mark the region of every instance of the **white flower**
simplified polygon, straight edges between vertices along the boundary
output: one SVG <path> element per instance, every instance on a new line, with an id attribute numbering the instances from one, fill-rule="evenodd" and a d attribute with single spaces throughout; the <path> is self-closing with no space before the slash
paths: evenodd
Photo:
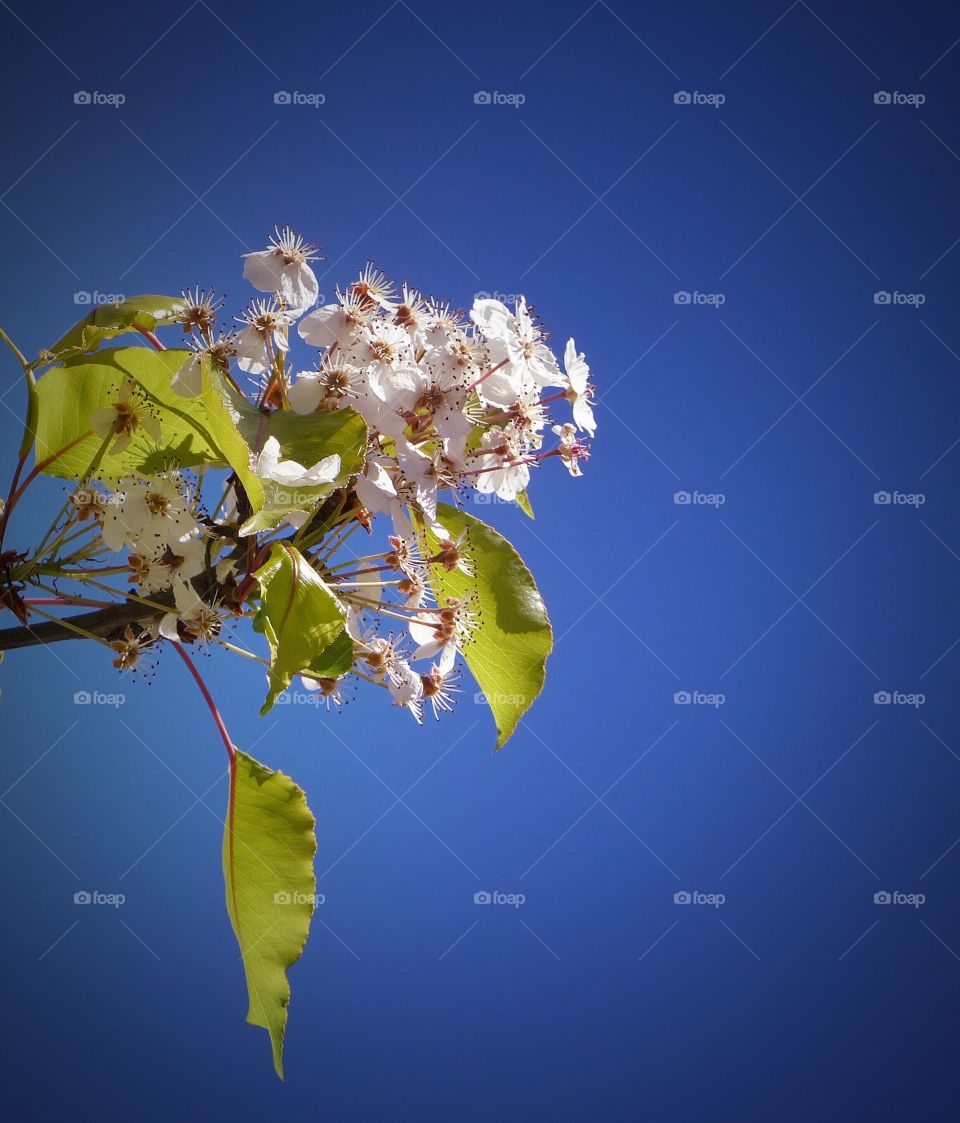
<path id="1" fill-rule="evenodd" d="M 215 608 L 208 605 L 199 597 L 190 583 L 175 578 L 173 585 L 174 597 L 177 611 L 164 614 L 157 629 L 160 636 L 177 643 L 181 642 L 180 630 L 181 626 L 186 638 L 192 642 L 204 642 L 214 638 L 220 633 L 220 617 Z"/>
<path id="2" fill-rule="evenodd" d="M 377 305 L 385 311 L 390 311 L 394 310 L 395 285 L 372 262 L 368 262 L 362 271 L 359 278 L 349 286 L 349 293 L 367 304 Z"/>
<path id="3" fill-rule="evenodd" d="M 455 598 L 447 598 L 444 604 L 434 611 L 423 612 L 416 618 L 409 621 L 408 626 L 412 640 L 419 645 L 411 657 L 415 660 L 439 657 L 439 665 L 444 672 L 453 666 L 456 654 L 461 645 L 468 639 L 476 625 L 476 618 L 465 603 Z"/>
<path id="4" fill-rule="evenodd" d="M 391 674 L 387 679 L 387 686 L 395 706 L 407 708 L 411 712 L 418 724 L 422 724 L 422 707 L 423 683 L 419 674 L 404 660 L 398 660 L 395 665 Z"/>
<path id="5" fill-rule="evenodd" d="M 303 340 L 312 346 L 320 348 L 337 346 L 346 347 L 350 345 L 364 326 L 369 322 L 371 314 L 369 309 L 362 304 L 359 298 L 338 294 L 339 303 L 325 305 L 303 317 L 298 326 L 298 332 Z"/>
<path id="6" fill-rule="evenodd" d="M 270 237 L 267 249 L 244 255 L 243 275 L 257 290 L 276 293 L 288 310 L 294 313 L 304 312 L 315 304 L 319 295 L 318 281 L 308 262 L 318 257 L 317 247 L 306 241 L 286 225 L 283 229 L 275 228 L 275 234 Z"/>
<path id="7" fill-rule="evenodd" d="M 578 429 L 585 430 L 592 438 L 595 434 L 596 424 L 591 406 L 592 398 L 592 389 L 588 382 L 590 370 L 583 354 L 577 352 L 574 339 L 570 338 L 567 343 L 564 355 L 564 365 L 568 381 L 566 396 L 571 403 L 574 422 Z"/>
<path id="8" fill-rule="evenodd" d="M 364 474 L 356 479 L 355 487 L 358 498 L 365 508 L 372 513 L 390 513 L 397 501 L 397 491 L 392 479 L 384 466 L 387 461 L 380 459 L 369 459 L 365 467 Z"/>
<path id="9" fill-rule="evenodd" d="M 333 482 L 340 473 L 341 461 L 338 454 L 333 454 L 322 459 L 309 468 L 295 461 L 281 459 L 281 449 L 278 440 L 272 436 L 267 438 L 256 464 L 255 472 L 260 478 L 270 480 L 289 487 L 310 487 Z"/>
<path id="10" fill-rule="evenodd" d="M 106 440 L 113 434 L 112 453 L 119 453 L 128 447 L 135 432 L 140 428 L 158 444 L 161 439 L 160 422 L 140 399 L 137 385 L 126 377 L 121 384 L 116 399 L 108 406 L 95 409 L 90 416 L 90 427 L 95 434 Z"/>
<path id="11" fill-rule="evenodd" d="M 579 459 L 589 459 L 589 452 L 585 445 L 581 444 L 576 435 L 576 427 L 572 424 L 566 423 L 562 425 L 556 425 L 552 426 L 552 432 L 560 438 L 560 443 L 556 451 L 563 461 L 571 476 L 578 477 L 583 474 L 579 466 Z"/>
<path id="12" fill-rule="evenodd" d="M 229 372 L 230 361 L 237 353 L 234 335 L 221 333 L 216 339 L 210 339 L 195 337 L 188 341 L 193 353 L 186 359 L 173 378 L 172 387 L 177 394 L 184 397 L 194 397 L 202 392 L 202 363 L 204 358 L 208 359 L 216 369 L 225 374 Z"/>
<path id="13" fill-rule="evenodd" d="M 511 423 L 505 427 L 495 426 L 482 435 L 480 446 L 475 455 L 477 467 L 473 474 L 474 485 L 477 491 L 484 494 L 494 493 L 506 501 L 515 501 L 518 493 L 526 489 L 530 478 L 530 469 L 526 462 L 524 445 L 515 426 Z"/>
<path id="14" fill-rule="evenodd" d="M 325 358 L 318 369 L 299 373 L 295 382 L 288 388 L 287 397 L 292 410 L 298 414 L 305 415 L 320 411 L 336 410 L 350 404 L 349 400 L 357 396 L 360 379 L 360 370 L 336 357 L 332 359 Z"/>
<path id="15" fill-rule="evenodd" d="M 287 330 L 294 321 L 294 316 L 277 305 L 275 299 L 254 301 L 238 321 L 244 325 L 236 334 L 234 344 L 238 358 L 238 366 L 247 373 L 257 375 L 267 373 L 271 369 L 274 351 L 286 352 L 288 348 Z"/>
<path id="16" fill-rule="evenodd" d="M 501 301 L 490 298 L 481 298 L 474 301 L 470 314 L 470 318 L 481 330 L 488 339 L 499 339 L 506 342 L 514 330 L 513 325 L 513 317 L 508 308 Z"/>
<path id="17" fill-rule="evenodd" d="M 455 671 L 452 666 L 446 666 L 434 664 L 426 674 L 421 675 L 422 689 L 422 698 L 430 702 L 435 718 L 439 719 L 441 712 L 451 712 L 455 700 L 453 695 L 461 692 L 460 687 L 454 684 L 460 679 L 459 672 Z"/>
<path id="18" fill-rule="evenodd" d="M 413 359 L 410 338 L 403 328 L 382 319 L 377 319 L 368 324 L 360 333 L 360 343 L 365 346 L 363 361 L 370 364 L 379 373 L 386 369 L 393 369 L 402 363 Z"/>

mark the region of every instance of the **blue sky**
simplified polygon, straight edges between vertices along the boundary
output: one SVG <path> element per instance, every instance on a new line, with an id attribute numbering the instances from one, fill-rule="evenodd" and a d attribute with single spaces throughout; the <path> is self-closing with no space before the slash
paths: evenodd
<path id="1" fill-rule="evenodd" d="M 318 819 L 320 906 L 305 957 L 293 968 L 286 1085 L 273 1077 L 265 1034 L 246 1026 L 242 972 L 224 909 L 219 850 L 226 793 L 221 745 L 182 667 L 164 658 L 152 683 L 117 680 L 98 652 L 72 644 L 8 654 L 2 666 L 0 790 L 8 1118 L 68 1117 L 76 1110 L 157 1120 L 176 1112 L 239 1119 L 306 1110 L 337 1120 L 466 1119 L 947 1118 L 960 986 L 960 718 L 954 686 L 960 654 L 960 340 L 952 303 L 960 268 L 959 14 L 948 5 L 757 3 L 487 5 L 475 10 L 427 2 L 340 6 L 197 3 L 135 13 L 113 2 L 89 9 L 1 3 L 4 114 L 0 219 L 6 263 L 1 324 L 31 354 L 83 313 L 75 294 L 133 294 L 215 283 L 237 308 L 246 297 L 239 257 L 287 221 L 326 247 L 320 287 L 329 294 L 370 257 L 395 277 L 467 306 L 477 292 L 526 294 L 561 343 L 573 334 L 596 375 L 600 430 L 583 480 L 546 467 L 533 480 L 534 524 L 504 504 L 476 508 L 514 542 L 536 575 L 557 631 L 546 691 L 506 751 L 492 756 L 493 722 L 470 689 L 451 718 L 421 730 L 362 693 L 338 717 L 293 705 L 259 720 L 260 672 L 223 656 L 203 664 L 238 743 L 301 782 Z M 7 362 L 0 390 L 8 472 L 21 403 L 17 369 Z M 14 524 L 25 541 L 63 495 L 50 480 Z M 125 894 L 122 909 L 75 907 L 78 889 Z M 74 706 L 76 690 L 123 692 L 122 706 Z M 523 905 L 474 905 L 475 892 L 523 894 Z"/>

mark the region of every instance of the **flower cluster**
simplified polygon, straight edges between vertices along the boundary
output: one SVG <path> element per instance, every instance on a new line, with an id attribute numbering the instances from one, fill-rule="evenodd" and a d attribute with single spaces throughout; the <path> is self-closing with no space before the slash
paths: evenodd
<path id="1" fill-rule="evenodd" d="M 366 423 L 368 438 L 362 471 L 344 480 L 339 454 L 308 466 L 286 456 L 276 436 L 259 437 L 249 466 L 262 480 L 288 488 L 316 489 L 308 502 L 284 511 L 282 524 L 296 529 L 295 544 L 317 547 L 308 559 L 349 610 L 347 628 L 354 645 L 353 675 L 385 687 L 395 705 L 408 708 L 419 721 L 427 704 L 435 715 L 449 709 L 457 689 L 456 661 L 477 623 L 477 609 L 470 598 L 436 597 L 429 579 L 431 567 L 472 575 L 469 536 L 449 534 L 438 511 L 438 498 L 461 504 L 471 490 L 524 504 L 532 470 L 554 457 L 578 477 L 595 429 L 589 366 L 571 338 L 564 349 L 562 368 L 533 309 L 521 295 L 511 309 L 497 299 L 477 298 L 466 315 L 406 284 L 396 285 L 372 264 L 318 308 L 317 248 L 286 227 L 275 232 L 266 249 L 244 256 L 244 276 L 261 294 L 237 317 L 235 328 L 220 327 L 221 300 L 203 290 L 184 291 L 177 318 L 191 350 L 173 379 L 173 389 L 187 400 L 202 392 L 205 363 L 251 399 L 263 413 L 286 409 L 304 417 L 352 408 Z M 210 541 L 215 526 L 219 545 L 244 543 L 237 510 L 236 479 L 218 522 L 200 519 L 198 499 L 179 471 L 126 481 L 97 514 L 104 544 L 129 556 L 130 578 L 144 595 L 173 588 L 175 603 L 160 633 L 183 641 L 211 634 L 216 612 L 197 596 L 194 582 L 218 557 Z M 343 542 L 359 527 L 369 532 L 378 514 L 391 521 L 386 550 L 338 563 Z M 124 442 L 144 419 L 124 395 L 93 424 Z M 338 488 L 343 492 L 338 517 L 320 543 L 309 536 L 320 503 Z M 306 687 L 323 692 L 329 704 L 342 701 L 342 680 L 305 677 Z M 294 360 L 297 338 L 314 352 L 312 366 Z M 570 406 L 570 420 L 554 421 L 551 410 Z"/>

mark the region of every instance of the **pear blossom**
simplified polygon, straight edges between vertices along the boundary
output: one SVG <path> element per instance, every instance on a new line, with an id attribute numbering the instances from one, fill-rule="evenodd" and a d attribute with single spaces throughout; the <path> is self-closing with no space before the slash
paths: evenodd
<path id="1" fill-rule="evenodd" d="M 318 256 L 317 247 L 306 241 L 288 226 L 275 228 L 275 233 L 269 239 L 267 249 L 244 255 L 243 275 L 258 291 L 275 293 L 291 312 L 302 313 L 313 307 L 319 297 L 319 284 L 309 262 Z"/>
<path id="2" fill-rule="evenodd" d="M 583 475 L 579 465 L 579 459 L 589 459 L 589 450 L 577 439 L 575 426 L 569 422 L 562 425 L 554 425 L 551 430 L 560 438 L 560 442 L 557 453 L 563 461 L 571 476 L 578 477 Z"/>
<path id="3" fill-rule="evenodd" d="M 577 352 L 574 339 L 570 338 L 567 343 L 564 356 L 564 366 L 567 378 L 566 398 L 571 402 L 574 422 L 577 428 L 588 432 L 591 437 L 595 436 L 596 425 L 592 408 L 592 389 L 588 382 L 590 371 L 583 354 Z"/>
<path id="4" fill-rule="evenodd" d="M 131 379 L 125 378 L 122 382 L 115 400 L 108 406 L 95 409 L 90 416 L 90 426 L 94 433 L 106 441 L 112 436 L 111 449 L 113 453 L 123 452 L 128 446 L 139 428 L 158 444 L 161 440 L 161 430 L 159 420 L 144 402 L 137 386 Z"/>
<path id="5" fill-rule="evenodd" d="M 278 440 L 272 436 L 267 438 L 256 463 L 255 473 L 262 478 L 290 487 L 311 487 L 334 482 L 340 472 L 341 462 L 338 454 L 331 454 L 308 468 L 296 461 L 281 459 L 281 448 Z"/>
<path id="6" fill-rule="evenodd" d="M 495 494 L 507 501 L 515 500 L 518 494 L 527 488 L 530 478 L 530 469 L 526 457 L 526 448 L 516 425 L 511 422 L 505 426 L 494 426 L 484 433 L 475 457 L 474 485 L 481 494 Z"/>
<path id="7" fill-rule="evenodd" d="M 269 300 L 255 300 L 238 320 L 243 326 L 236 334 L 234 340 L 238 367 L 247 373 L 258 375 L 270 371 L 275 351 L 286 352 L 288 347 L 287 331 L 295 319 L 293 315 L 279 306 L 274 298 Z"/>

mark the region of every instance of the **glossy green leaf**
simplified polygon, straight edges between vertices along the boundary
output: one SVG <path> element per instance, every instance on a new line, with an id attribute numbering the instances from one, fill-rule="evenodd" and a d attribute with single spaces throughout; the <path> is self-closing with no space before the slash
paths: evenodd
<path id="1" fill-rule="evenodd" d="M 207 429 L 213 437 L 224 460 L 232 468 L 244 490 L 254 512 L 260 511 L 265 502 L 264 483 L 256 475 L 252 468 L 252 451 L 239 430 L 240 414 L 237 402 L 239 397 L 220 372 L 207 360 L 202 365 L 202 391 L 199 397 L 207 422 Z"/>
<path id="2" fill-rule="evenodd" d="M 319 671 L 312 669 L 344 632 L 346 612 L 338 599 L 299 551 L 285 543 L 274 543 L 267 561 L 256 573 L 261 592 L 260 606 L 253 622 L 254 628 L 266 635 L 271 653 L 268 694 L 260 713 L 265 714 L 272 708 L 278 695 L 289 686 L 294 676 L 304 670 L 319 675 Z M 338 677 L 324 674 L 320 677 Z"/>
<path id="3" fill-rule="evenodd" d="M 266 1029 L 270 1036 L 276 1073 L 283 1079 L 283 1047 L 291 989 L 285 972 L 302 955 L 317 897 L 313 860 L 316 850 L 315 821 L 302 790 L 287 776 L 266 767 L 239 750 L 230 768 L 230 793 L 224 837 L 223 862 L 227 908 L 242 957 L 249 997 L 248 1022 Z"/>
<path id="4" fill-rule="evenodd" d="M 156 443 L 143 428 L 138 429 L 127 448 L 120 452 L 108 451 L 101 462 L 99 474 L 110 481 L 134 472 L 152 473 L 175 467 L 209 466 L 226 467 L 228 463 L 218 444 L 207 407 L 201 399 L 182 398 L 171 389 L 171 380 L 189 353 L 182 351 L 155 351 L 145 346 L 103 350 L 94 356 L 72 358 L 44 373 L 37 382 L 38 407 L 36 453 L 38 462 L 46 459 L 81 438 L 46 467 L 46 474 L 75 479 L 84 475 L 103 440 L 89 431 L 94 411 L 114 403 L 126 378 L 136 383 L 143 401 L 160 423 L 161 444 Z"/>
<path id="5" fill-rule="evenodd" d="M 341 678 L 350 671 L 354 661 L 354 642 L 345 629 L 322 653 L 311 661 L 307 669 L 310 677 L 336 679 Z"/>
<path id="6" fill-rule="evenodd" d="M 159 295 L 141 295 L 132 297 L 118 303 L 97 305 L 41 357 L 45 362 L 93 351 L 104 341 L 126 332 L 139 330 L 154 331 L 157 327 L 174 323 L 183 303 L 182 297 Z"/>
<path id="7" fill-rule="evenodd" d="M 440 504 L 437 519 L 455 539 L 465 532 L 464 550 L 474 570 L 473 577 L 459 570 L 450 572 L 438 564 L 430 564 L 430 577 L 438 597 L 473 598 L 473 609 L 479 613 L 479 623 L 462 654 L 482 690 L 494 716 L 498 730 L 497 749 L 502 748 L 544 686 L 546 660 L 552 648 L 552 631 L 545 607 L 532 575 L 510 543 L 485 523 L 454 508 Z M 437 540 L 429 533 L 425 551 L 428 556 L 436 553 Z"/>

